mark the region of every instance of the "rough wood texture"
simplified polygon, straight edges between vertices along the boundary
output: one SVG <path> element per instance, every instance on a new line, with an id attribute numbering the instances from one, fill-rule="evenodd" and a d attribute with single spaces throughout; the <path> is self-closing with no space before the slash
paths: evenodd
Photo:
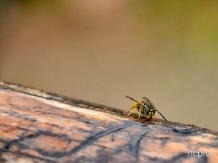
<path id="1" fill-rule="evenodd" d="M 102 163 L 131 163 L 136 162 L 143 163 L 147 162 L 164 163 L 170 162 L 175 163 L 201 162 L 218 163 L 218 136 L 217 132 L 212 131 L 194 126 L 158 120 L 152 122 L 148 122 L 142 119 L 137 122 L 137 115 L 128 118 L 123 111 L 116 109 L 75 99 L 71 99 L 53 94 L 49 94 L 41 91 L 7 83 L 0 82 L 0 162 L 8 162 L 12 163 L 27 162 L 51 162 Z M 210 156 L 205 155 L 200 157 L 200 153 L 188 153 L 188 152 L 207 152 Z"/>

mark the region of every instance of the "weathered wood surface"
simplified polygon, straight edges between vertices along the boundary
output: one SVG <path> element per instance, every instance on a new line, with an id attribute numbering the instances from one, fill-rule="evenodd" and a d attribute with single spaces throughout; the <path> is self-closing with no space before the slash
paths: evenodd
<path id="1" fill-rule="evenodd" d="M 142 119 L 137 122 L 137 115 L 130 117 L 125 117 L 126 114 L 120 110 L 79 100 L 64 97 L 53 94 L 49 94 L 45 92 L 16 85 L 0 82 L 0 162 L 8 162 L 12 163 L 27 162 L 51 162 L 102 163 L 128 163 L 137 162 L 142 163 L 149 162 L 166 163 L 170 162 L 175 163 L 201 162 L 218 163 L 218 136 L 217 132 L 212 131 L 194 126 L 187 125 L 159 120 L 148 122 Z M 191 157 L 189 152 L 207 152 L 210 156 L 201 156 L 196 153 Z"/>

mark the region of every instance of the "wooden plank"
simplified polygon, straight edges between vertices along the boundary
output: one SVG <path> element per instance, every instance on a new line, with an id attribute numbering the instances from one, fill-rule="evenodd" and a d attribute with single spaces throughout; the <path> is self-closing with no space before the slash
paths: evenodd
<path id="1" fill-rule="evenodd" d="M 192 162 L 201 162 L 216 163 L 218 159 L 218 133 L 210 130 L 201 128 L 193 125 L 186 125 L 178 123 L 168 122 L 158 119 L 151 122 L 142 119 L 138 122 L 136 113 L 129 117 L 125 117 L 126 113 L 121 110 L 80 100 L 47 93 L 42 91 L 8 83 L 0 82 L 0 162 L 48 162 L 109 163 L 117 162 L 122 163 L 141 162 L 160 162 L 181 162 L 185 163 Z"/>

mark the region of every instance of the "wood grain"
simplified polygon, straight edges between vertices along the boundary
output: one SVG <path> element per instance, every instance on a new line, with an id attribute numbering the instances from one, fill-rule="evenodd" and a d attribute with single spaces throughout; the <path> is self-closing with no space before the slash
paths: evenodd
<path id="1" fill-rule="evenodd" d="M 151 122 L 142 119 L 138 122 L 136 113 L 129 117 L 125 117 L 126 113 L 122 110 L 88 102 L 82 100 L 69 98 L 22 86 L 4 82 L 0 82 L 0 162 L 51 162 L 102 163 L 133 163 L 137 162 L 142 163 L 147 162 L 164 163 L 173 162 L 179 163 L 198 162 L 217 163 L 218 157 L 218 133 L 210 130 L 201 128 L 193 125 L 187 125 L 171 122 L 167 122 L 157 119 Z M 210 156 L 205 155 L 201 157 L 195 153 L 191 156 L 191 152 L 207 152 Z"/>

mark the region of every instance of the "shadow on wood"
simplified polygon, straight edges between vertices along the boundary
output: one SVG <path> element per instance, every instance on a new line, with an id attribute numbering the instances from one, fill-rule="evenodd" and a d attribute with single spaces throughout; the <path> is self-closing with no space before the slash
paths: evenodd
<path id="1" fill-rule="evenodd" d="M 0 82 L 0 162 L 50 162 L 107 163 L 160 162 L 200 162 L 216 163 L 218 159 L 218 136 L 217 132 L 212 131 L 194 126 L 171 122 L 165 122 L 161 120 L 157 120 L 150 122 L 143 120 L 137 121 L 137 115 L 130 117 L 126 117 L 124 111 L 76 99 L 69 98 L 53 94 L 46 93 L 42 91 L 8 83 Z"/>

